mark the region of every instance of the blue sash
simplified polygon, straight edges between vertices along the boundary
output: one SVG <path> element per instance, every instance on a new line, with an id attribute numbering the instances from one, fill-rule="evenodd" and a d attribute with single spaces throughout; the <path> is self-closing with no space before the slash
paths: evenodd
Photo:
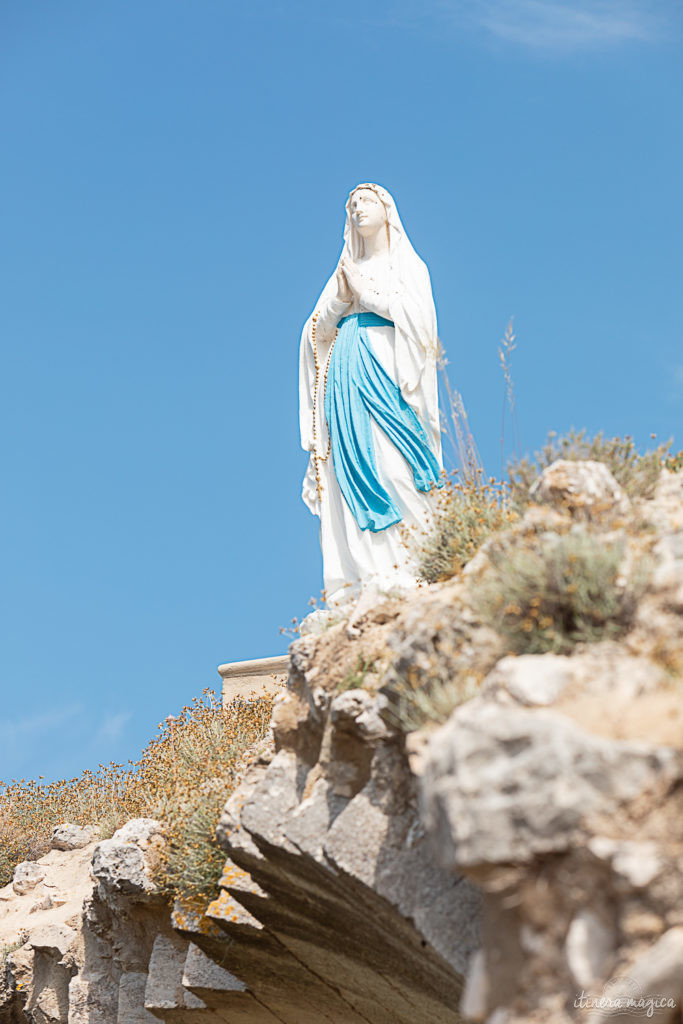
<path id="1" fill-rule="evenodd" d="M 334 469 L 342 493 L 360 528 L 378 532 L 401 521 L 402 514 L 378 478 L 370 417 L 381 427 L 410 465 L 416 489 L 424 492 L 443 485 L 437 460 L 432 450 L 425 430 L 412 408 L 405 401 L 398 386 L 387 373 L 372 349 L 365 328 L 370 325 L 394 326 L 393 322 L 371 312 L 362 312 L 345 317 L 339 321 L 339 331 L 330 360 L 324 405 L 330 438 Z"/>

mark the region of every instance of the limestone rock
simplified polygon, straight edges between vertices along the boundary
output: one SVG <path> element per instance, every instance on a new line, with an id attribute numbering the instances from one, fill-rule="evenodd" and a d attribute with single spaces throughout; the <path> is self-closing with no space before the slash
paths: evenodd
<path id="1" fill-rule="evenodd" d="M 163 831 L 160 823 L 152 819 L 133 819 L 116 832 L 113 837 L 98 844 L 93 855 L 92 866 L 93 874 L 105 892 L 120 895 L 143 897 L 153 895 L 156 891 L 153 873 L 164 845 Z"/>
<path id="2" fill-rule="evenodd" d="M 48 893 L 48 894 L 37 900 L 30 908 L 30 913 L 37 913 L 51 908 L 55 905 L 53 899 L 52 895 Z"/>
<path id="3" fill-rule="evenodd" d="M 381 740 L 387 740 L 395 735 L 395 730 L 391 730 L 383 719 L 381 713 L 387 702 L 384 696 L 374 696 L 362 689 L 351 689 L 335 697 L 331 704 L 331 720 L 334 727 L 353 733 L 371 745 Z"/>
<path id="4" fill-rule="evenodd" d="M 572 679 L 572 663 L 569 657 L 547 653 L 540 655 L 507 656 L 500 660 L 482 684 L 482 695 L 493 695 L 503 692 L 521 704 L 529 706 L 552 704 Z"/>
<path id="5" fill-rule="evenodd" d="M 241 951 L 239 939 L 248 929 L 237 914 L 219 923 L 235 939 L 222 964 L 285 1024 L 319 1024 L 323 1005 L 326 1018 L 346 1024 L 456 1024 L 462 972 L 478 940 L 480 896 L 469 882 L 447 876 L 434 860 L 416 812 L 414 782 L 397 738 L 378 715 L 383 701 L 365 690 L 349 690 L 317 704 L 324 731 L 319 762 L 312 768 L 296 754 L 297 739 L 280 733 L 281 748 L 266 769 L 256 765 L 230 800 L 218 832 L 232 861 L 249 871 L 258 888 L 255 892 L 229 884 L 229 893 L 262 922 L 260 959 Z M 302 706 L 313 706 L 312 686 L 301 684 Z M 278 936 L 274 959 L 270 951 L 271 928 Z M 348 795 L 339 795 L 341 778 L 348 780 Z M 275 976 L 281 994 L 271 1002 Z M 248 928 L 249 942 L 255 942 L 254 927 Z M 245 832 L 251 839 L 252 849 L 243 841 Z M 285 949 L 294 959 L 282 960 Z"/>
<path id="6" fill-rule="evenodd" d="M 457 710 L 449 722 L 433 736 L 427 765 L 421 780 L 425 823 L 435 840 L 435 849 L 444 865 L 453 868 L 490 863 L 524 862 L 538 854 L 568 849 L 586 815 L 599 811 L 607 814 L 664 778 L 674 778 L 681 769 L 676 752 L 639 743 L 620 743 L 587 734 L 572 722 L 547 710 L 533 711 L 473 702 Z"/>
<path id="7" fill-rule="evenodd" d="M 348 611 L 345 613 L 335 608 L 320 608 L 312 611 L 299 623 L 299 633 L 301 637 L 312 635 L 314 636 L 322 634 L 333 625 L 342 621 L 348 615 Z"/>
<path id="8" fill-rule="evenodd" d="M 683 928 L 672 928 L 663 935 L 623 973 L 612 979 L 605 988 L 604 995 L 628 997 L 644 1000 L 639 1018 L 634 1018 L 633 1011 L 620 1012 L 625 1008 L 618 1005 L 606 1011 L 597 1011 L 588 1017 L 589 1024 L 598 1024 L 602 1021 L 617 1021 L 654 1019 L 664 1024 L 673 1024 L 679 1020 L 680 1009 L 683 1002 Z M 656 999 L 657 1004 L 648 1014 L 648 1003 Z"/>
<path id="9" fill-rule="evenodd" d="M 183 976 L 188 947 L 188 943 L 177 936 L 158 935 L 154 943 L 145 990 L 145 1008 L 157 1011 L 180 1008 L 196 1009 L 205 1007 L 203 1001 L 183 987 Z"/>
<path id="10" fill-rule="evenodd" d="M 663 537 L 655 546 L 654 553 L 656 560 L 656 564 L 652 580 L 652 589 L 664 593 L 666 605 L 673 611 L 680 614 L 683 610 L 683 528 L 674 533 Z"/>
<path id="11" fill-rule="evenodd" d="M 664 469 L 661 474 L 656 488 L 650 516 L 657 526 L 660 533 L 665 535 L 680 532 L 683 528 L 683 472 L 674 472 Z"/>
<path id="12" fill-rule="evenodd" d="M 62 956 L 67 952 L 76 937 L 76 930 L 64 924 L 60 925 L 52 924 L 36 928 L 30 932 L 28 942 L 35 949 L 45 951 L 56 951 Z"/>
<path id="13" fill-rule="evenodd" d="M 14 870 L 12 886 L 15 893 L 19 895 L 24 895 L 36 887 L 45 878 L 46 872 L 43 866 L 33 861 L 25 861 L 18 864 Z"/>
<path id="14" fill-rule="evenodd" d="M 106 973 L 102 973 L 85 978 L 77 975 L 71 979 L 68 989 L 68 1024 L 112 1024 L 117 1020 L 119 996 L 119 986 Z"/>
<path id="15" fill-rule="evenodd" d="M 68 851 L 83 848 L 96 839 L 98 834 L 98 828 L 92 825 L 80 826 L 69 823 L 63 823 L 54 827 L 51 839 L 51 848 L 64 851 Z"/>
<path id="16" fill-rule="evenodd" d="M 557 509 L 566 510 L 576 519 L 593 520 L 605 513 L 616 514 L 626 514 L 630 507 L 630 501 L 605 464 L 595 461 L 557 460 L 546 468 L 530 489 L 529 496 L 535 502 L 549 505 Z"/>
<path id="17" fill-rule="evenodd" d="M 599 708 L 629 707 L 636 698 L 670 688 L 666 670 L 647 657 L 632 654 L 614 641 L 604 641 L 599 643 L 589 644 L 570 656 L 551 653 L 503 657 L 482 682 L 480 692 L 481 698 L 509 704 L 515 703 L 530 707 L 559 705 L 565 714 L 574 706 L 577 720 L 597 719 L 604 714 Z"/>
<path id="18" fill-rule="evenodd" d="M 588 847 L 596 857 L 608 861 L 616 876 L 621 877 L 630 888 L 637 889 L 644 888 L 654 880 L 663 868 L 663 864 L 658 852 L 657 844 L 651 841 L 642 841 L 618 840 L 601 836 L 597 836 L 589 840 Z"/>
<path id="19" fill-rule="evenodd" d="M 589 908 L 581 909 L 574 917 L 567 932 L 566 947 L 567 959 L 572 976 L 579 987 L 588 988 L 596 979 L 603 977 L 604 969 L 615 948 L 615 930 L 605 921 Z"/>
<path id="20" fill-rule="evenodd" d="M 293 671 L 299 674 L 306 675 L 313 667 L 313 661 L 316 648 L 315 635 L 311 634 L 293 642 L 289 647 L 290 663 Z"/>
<path id="21" fill-rule="evenodd" d="M 182 980 L 182 986 L 201 998 L 202 991 L 213 992 L 242 992 L 246 990 L 245 984 L 210 958 L 195 944 L 191 943 L 185 956 Z"/>
<path id="22" fill-rule="evenodd" d="M 480 949 L 475 952 L 469 962 L 465 986 L 460 1004 L 460 1011 L 469 1020 L 480 1021 L 484 1019 L 489 996 L 490 983 L 487 972 L 484 952 Z"/>
<path id="23" fill-rule="evenodd" d="M 640 696 L 668 687 L 668 679 L 664 668 L 646 657 L 635 655 L 614 640 L 587 645 L 567 660 L 572 679 L 572 690 L 575 695 L 581 692 L 588 696 L 605 695 L 614 701 L 626 703 Z"/>
<path id="24" fill-rule="evenodd" d="M 159 1019 L 147 1010 L 144 1005 L 145 990 L 147 981 L 147 974 L 142 972 L 125 972 L 120 979 L 119 986 L 116 1024 L 158 1024 Z"/>

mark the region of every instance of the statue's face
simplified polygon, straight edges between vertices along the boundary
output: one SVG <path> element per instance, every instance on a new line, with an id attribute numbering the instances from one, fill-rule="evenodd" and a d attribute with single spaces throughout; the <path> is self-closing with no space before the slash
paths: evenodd
<path id="1" fill-rule="evenodd" d="M 351 220 L 356 229 L 362 237 L 370 237 L 376 234 L 381 227 L 386 224 L 386 211 L 381 201 L 374 191 L 370 189 L 359 189 L 353 193 L 349 205 Z"/>

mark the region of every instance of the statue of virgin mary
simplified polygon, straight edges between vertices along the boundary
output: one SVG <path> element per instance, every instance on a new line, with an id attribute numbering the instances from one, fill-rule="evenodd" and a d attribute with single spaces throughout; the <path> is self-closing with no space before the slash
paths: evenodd
<path id="1" fill-rule="evenodd" d="M 391 194 L 377 184 L 362 184 L 353 189 L 347 202 L 342 255 L 303 329 L 300 346 L 300 427 L 302 448 L 310 454 L 301 496 L 310 510 L 319 517 L 325 596 L 329 608 L 366 593 L 409 589 L 417 584 L 417 571 L 404 528 L 425 530 L 432 510 L 433 488 L 443 486 L 436 366 L 437 344 L 436 317 L 428 269 L 410 244 Z"/>

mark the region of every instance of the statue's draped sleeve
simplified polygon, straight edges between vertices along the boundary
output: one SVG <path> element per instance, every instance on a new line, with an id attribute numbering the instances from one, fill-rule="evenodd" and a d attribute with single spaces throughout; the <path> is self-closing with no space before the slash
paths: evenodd
<path id="1" fill-rule="evenodd" d="M 329 347 L 334 339 L 338 322 L 350 307 L 350 303 L 340 299 L 335 296 L 328 298 L 322 297 L 316 309 L 318 316 L 316 334 L 317 345 Z"/>
<path id="2" fill-rule="evenodd" d="M 401 287 L 393 288 L 389 297 L 390 317 L 395 323 L 395 350 L 398 384 L 404 397 L 421 419 L 428 432 L 435 454 L 442 466 L 441 441 L 441 429 L 438 405 L 437 370 L 436 361 L 438 346 L 436 315 L 428 269 L 422 261 L 415 257 L 409 268 L 402 268 Z"/>

